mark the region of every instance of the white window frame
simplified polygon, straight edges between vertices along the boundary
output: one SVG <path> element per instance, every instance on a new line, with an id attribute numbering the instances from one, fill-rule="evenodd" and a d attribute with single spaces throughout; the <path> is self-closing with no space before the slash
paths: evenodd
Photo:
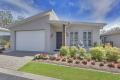
<path id="1" fill-rule="evenodd" d="M 92 39 L 93 41 L 92 36 L 93 36 L 92 31 L 83 31 L 83 41 L 84 47 L 91 47 L 92 45 Z M 86 33 L 86 40 L 84 37 L 84 33 Z M 89 33 L 91 33 L 90 37 L 91 36 L 89 39 Z M 90 45 L 89 46 L 89 41 L 91 41 Z"/>
<path id="2" fill-rule="evenodd" d="M 79 40 L 79 33 L 78 32 L 74 32 L 70 32 L 70 46 L 76 46 Z M 76 33 L 77 33 L 77 38 L 75 40 Z"/>

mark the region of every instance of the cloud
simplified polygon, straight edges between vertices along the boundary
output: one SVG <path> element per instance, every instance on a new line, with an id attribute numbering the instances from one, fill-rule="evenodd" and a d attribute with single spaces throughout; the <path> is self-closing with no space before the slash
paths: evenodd
<path id="1" fill-rule="evenodd" d="M 107 25 L 102 29 L 106 30 L 110 30 L 112 28 L 116 27 L 120 27 L 120 17 L 119 17 L 112 22 Z"/>
<path id="2" fill-rule="evenodd" d="M 80 0 L 79 4 L 80 2 L 80 8 L 79 6 L 80 10 L 80 13 L 82 13 L 87 10 L 91 11 L 89 18 L 90 19 L 92 19 L 98 21 L 105 21 L 105 18 L 108 13 L 114 8 L 119 1 L 120 0 L 89 0 L 83 1 Z"/>
<path id="3" fill-rule="evenodd" d="M 22 11 L 20 12 L 16 10 L 12 9 L 11 9 L 15 16 L 17 12 L 18 15 L 22 15 L 29 16 L 37 13 L 41 11 L 40 10 L 35 8 L 34 7 L 34 1 L 32 0 L 0 0 L 5 3 L 4 6 L 5 7 L 7 8 L 9 3 L 11 5 L 15 7 L 12 8 L 19 8 L 17 9 Z M 1 10 L 2 8 L 3 7 L 0 8 Z M 10 7 L 12 6 L 8 6 Z M 9 8 L 8 9 L 9 11 Z"/>

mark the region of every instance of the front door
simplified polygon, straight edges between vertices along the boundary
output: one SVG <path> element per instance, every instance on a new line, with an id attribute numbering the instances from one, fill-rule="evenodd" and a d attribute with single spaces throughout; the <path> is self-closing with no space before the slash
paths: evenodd
<path id="1" fill-rule="evenodd" d="M 56 49 L 60 49 L 62 45 L 62 32 L 56 32 Z"/>

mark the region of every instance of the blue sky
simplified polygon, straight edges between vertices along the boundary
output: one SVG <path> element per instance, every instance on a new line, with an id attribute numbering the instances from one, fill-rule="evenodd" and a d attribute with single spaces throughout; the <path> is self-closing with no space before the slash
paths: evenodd
<path id="1" fill-rule="evenodd" d="M 120 24 L 120 0 L 0 0 L 0 10 L 10 10 L 14 16 L 14 17 L 19 16 L 23 16 L 28 17 L 35 14 L 48 10 L 53 9 L 61 20 L 70 20 L 74 21 L 91 22 L 105 22 L 109 24 L 108 26 L 119 26 Z"/>

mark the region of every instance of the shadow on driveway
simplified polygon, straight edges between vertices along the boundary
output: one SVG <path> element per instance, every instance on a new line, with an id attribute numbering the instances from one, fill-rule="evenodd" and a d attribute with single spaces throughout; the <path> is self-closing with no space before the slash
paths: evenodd
<path id="1" fill-rule="evenodd" d="M 5 51 L 2 53 L 0 53 L 0 55 L 6 55 L 11 56 L 20 57 L 31 56 L 31 57 L 41 52 L 34 52 L 22 51 Z"/>

